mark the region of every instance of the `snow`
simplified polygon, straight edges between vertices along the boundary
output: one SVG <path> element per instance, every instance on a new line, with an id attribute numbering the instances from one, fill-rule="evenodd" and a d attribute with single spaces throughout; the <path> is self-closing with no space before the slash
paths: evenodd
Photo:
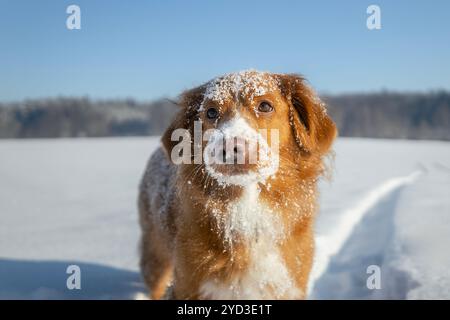
<path id="1" fill-rule="evenodd" d="M 312 284 L 323 275 L 330 263 L 330 259 L 341 251 L 345 243 L 349 238 L 355 228 L 367 212 L 380 202 L 379 201 L 397 189 L 410 183 L 414 182 L 421 173 L 420 171 L 416 171 L 405 177 L 399 177 L 390 179 L 383 183 L 378 187 L 372 190 L 359 201 L 355 206 L 344 211 L 340 216 L 339 220 L 332 230 L 325 235 L 316 237 L 316 243 L 320 249 L 316 255 L 317 262 L 310 279 Z"/>
<path id="2" fill-rule="evenodd" d="M 150 153 L 159 145 L 159 138 L 107 138 L 103 139 L 0 140 L 0 298 L 47 299 L 57 298 L 68 299 L 86 298 L 93 299 L 140 298 L 146 292 L 138 271 L 138 247 L 139 231 L 136 205 L 138 185 Z M 336 145 L 335 171 L 331 182 L 321 180 L 320 213 L 316 224 L 317 234 L 316 260 L 310 285 L 310 298 L 327 299 L 381 299 L 450 298 L 450 214 L 450 142 L 355 139 L 340 138 Z M 67 290 L 66 285 L 66 268 L 73 263 L 81 267 L 81 290 Z M 381 268 L 381 289 L 369 290 L 366 285 L 367 269 L 372 264 Z"/>
<path id="3" fill-rule="evenodd" d="M 221 186 L 232 185 L 247 186 L 258 182 L 265 183 L 268 178 L 272 176 L 278 171 L 279 161 L 278 153 L 273 151 L 277 149 L 278 144 L 274 137 L 278 138 L 278 132 L 275 136 L 272 129 L 271 136 L 272 145 L 269 146 L 266 138 L 259 132 L 250 126 L 244 118 L 243 119 L 238 113 L 235 117 L 225 122 L 216 130 L 209 130 L 208 141 L 203 154 L 206 170 L 210 176 L 214 178 Z M 215 165 L 220 164 L 224 164 L 222 153 L 223 147 L 227 140 L 234 142 L 231 146 L 225 145 L 228 151 L 236 145 L 235 139 L 238 139 L 247 144 L 248 148 L 252 148 L 254 158 L 250 158 L 249 162 L 257 165 L 257 170 L 242 174 L 236 174 L 232 176 L 225 175 L 215 169 Z M 245 158 L 237 159 L 236 163 L 241 164 L 245 164 Z M 226 159 L 225 163 L 234 163 L 234 158 L 229 156 L 231 159 Z"/>
<path id="4" fill-rule="evenodd" d="M 270 73 L 253 70 L 245 70 L 240 72 L 230 73 L 211 80 L 207 83 L 203 102 L 200 107 L 200 110 L 203 110 L 203 105 L 206 100 L 210 100 L 222 104 L 227 100 L 232 100 L 237 99 L 238 93 L 242 93 L 252 102 L 255 97 L 262 96 L 272 91 L 277 90 L 278 86 L 278 81 Z"/>
<path id="5" fill-rule="evenodd" d="M 262 234 L 264 238 L 268 238 L 271 243 L 276 242 L 282 238 L 284 234 L 283 226 L 279 220 L 279 216 L 277 216 L 273 209 L 268 207 L 261 203 L 257 203 L 260 190 L 258 185 L 255 183 L 252 185 L 245 187 L 242 197 L 238 201 L 229 203 L 227 210 L 228 214 L 218 214 L 216 217 L 219 229 L 223 234 L 224 239 L 229 243 L 232 250 L 232 244 L 237 241 L 257 242 Z M 240 236 L 236 239 L 236 235 Z"/>
<path id="6" fill-rule="evenodd" d="M 322 182 L 321 211 L 317 224 L 317 259 L 313 274 L 317 277 L 316 281 L 311 278 L 310 299 L 409 299 L 426 298 L 449 299 L 450 277 L 450 251 L 445 249 L 450 243 L 450 200 L 448 196 L 450 189 L 450 143 L 427 141 L 399 141 L 356 139 L 339 139 L 336 148 L 335 174 L 332 184 Z M 365 272 L 370 265 L 378 265 L 381 270 L 381 290 L 369 290 L 365 284 L 369 275 Z"/>

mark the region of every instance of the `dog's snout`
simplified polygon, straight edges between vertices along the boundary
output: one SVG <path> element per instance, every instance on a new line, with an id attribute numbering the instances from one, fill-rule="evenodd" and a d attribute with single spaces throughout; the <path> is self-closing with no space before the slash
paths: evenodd
<path id="1" fill-rule="evenodd" d="M 239 152 L 239 149 L 236 145 L 233 149 L 233 151 L 235 155 Z"/>
<path id="2" fill-rule="evenodd" d="M 231 164 L 251 164 L 250 160 L 253 158 L 252 153 L 255 149 L 252 145 L 251 141 L 243 138 L 234 137 L 225 140 L 225 143 L 223 149 L 223 158 L 226 163 Z"/>
<path id="3" fill-rule="evenodd" d="M 245 144 L 246 146 L 246 142 L 245 141 L 241 143 L 237 142 L 235 142 L 235 143 L 232 150 L 232 157 L 233 155 L 235 159 L 236 158 L 240 155 L 246 156 L 245 155 L 246 149 Z M 241 140 L 236 140 L 239 141 Z"/>

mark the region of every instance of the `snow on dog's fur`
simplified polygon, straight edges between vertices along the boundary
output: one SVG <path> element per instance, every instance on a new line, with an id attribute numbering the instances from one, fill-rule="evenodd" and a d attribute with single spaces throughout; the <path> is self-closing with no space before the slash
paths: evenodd
<path id="1" fill-rule="evenodd" d="M 317 194 L 316 185 L 317 179 L 324 171 L 323 158 L 329 151 L 337 132 L 321 101 L 300 76 L 267 73 L 249 70 L 218 77 L 201 86 L 183 93 L 179 103 L 182 108 L 162 138 L 163 146 L 154 153 L 149 162 L 140 187 L 139 204 L 142 233 L 141 271 L 153 298 L 161 298 L 171 283 L 170 297 L 181 299 L 304 299 L 314 251 L 313 230 Z M 204 162 L 174 165 L 169 158 L 172 150 L 178 142 L 170 139 L 175 129 L 183 128 L 193 133 L 195 121 L 200 121 L 203 131 L 215 130 L 213 135 L 200 143 Z M 223 140 L 243 139 L 244 143 L 234 149 L 222 148 L 217 142 Z M 269 156 L 251 164 L 248 155 L 261 149 Z M 244 162 L 223 163 L 210 161 L 212 156 L 226 159 L 243 157 Z M 207 150 L 218 147 L 224 152 L 211 154 Z M 274 150 L 273 132 L 277 133 L 277 150 Z M 253 150 L 246 142 L 258 142 Z M 268 132 L 265 138 L 259 133 L 260 128 Z"/>

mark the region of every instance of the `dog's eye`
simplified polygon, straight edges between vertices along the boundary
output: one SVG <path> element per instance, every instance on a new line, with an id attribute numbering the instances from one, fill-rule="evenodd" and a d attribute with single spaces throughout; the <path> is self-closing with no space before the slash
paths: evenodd
<path id="1" fill-rule="evenodd" d="M 209 119 L 215 119 L 219 116 L 219 112 L 216 108 L 212 107 L 208 109 L 206 114 Z"/>
<path id="2" fill-rule="evenodd" d="M 262 101 L 258 107 L 258 110 L 259 112 L 268 113 L 272 112 L 274 108 L 267 102 L 264 101 L 263 103 Z"/>

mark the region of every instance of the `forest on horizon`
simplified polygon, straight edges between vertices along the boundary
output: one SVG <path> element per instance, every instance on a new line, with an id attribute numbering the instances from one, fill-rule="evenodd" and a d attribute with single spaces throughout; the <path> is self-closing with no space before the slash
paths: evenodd
<path id="1" fill-rule="evenodd" d="M 161 99 L 151 102 L 138 102 L 132 99 L 114 100 L 93 100 L 86 97 L 76 98 L 58 97 L 60 98 L 38 99 L 12 103 L 0 103 L 0 138 L 50 138 L 75 137 L 139 136 L 160 135 L 169 124 L 178 107 L 168 99 Z M 329 95 L 321 96 L 327 105 L 328 111 L 338 126 L 340 136 L 349 137 L 450 140 L 450 91 L 436 91 L 425 93 L 400 93 L 384 91 L 375 93 Z"/>

